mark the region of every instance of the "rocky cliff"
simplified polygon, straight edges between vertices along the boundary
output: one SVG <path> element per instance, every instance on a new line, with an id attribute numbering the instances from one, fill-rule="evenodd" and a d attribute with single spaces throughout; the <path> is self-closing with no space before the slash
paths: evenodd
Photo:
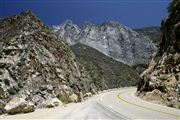
<path id="1" fill-rule="evenodd" d="M 160 46 L 158 50 L 154 55 L 150 63 L 149 67 L 142 75 L 143 81 L 139 84 L 138 91 L 139 95 L 145 99 L 153 101 L 160 103 L 165 104 L 172 107 L 180 108 L 180 1 L 178 0 L 173 0 L 168 7 L 170 15 L 167 17 L 162 21 L 161 28 L 161 42 L 159 46 Z"/>
<path id="2" fill-rule="evenodd" d="M 20 102 L 24 103 L 24 101 L 30 102 L 37 107 L 45 107 L 48 101 L 57 97 L 64 102 L 68 102 L 69 96 L 73 95 L 73 96 L 77 95 L 80 99 L 85 92 L 96 91 L 96 88 L 92 82 L 87 76 L 85 72 L 83 67 L 77 62 L 74 55 L 64 41 L 55 34 L 53 30 L 41 22 L 37 16 L 36 16 L 28 10 L 18 15 L 7 17 L 0 20 L 0 85 L 0 113 L 4 112 L 4 106 L 9 102 L 7 101 L 13 100 L 9 103 L 16 102 Z M 20 109 L 20 112 L 23 105 L 18 110 Z"/>
<path id="3" fill-rule="evenodd" d="M 130 66 L 117 61 L 103 54 L 95 49 L 83 44 L 79 43 L 76 44 L 71 46 L 71 49 L 80 63 L 85 66 L 86 69 L 89 73 L 93 81 L 98 87 L 101 90 L 112 88 L 125 87 L 129 86 L 133 86 L 137 84 L 137 83 L 140 79 L 139 74 L 131 67 Z"/>
<path id="4" fill-rule="evenodd" d="M 113 21 L 108 22 L 97 25 L 92 24 L 87 22 L 85 23 L 83 28 L 81 29 L 70 21 L 69 20 L 58 26 L 54 27 L 54 29 L 58 35 L 64 38 L 69 45 L 72 45 L 79 42 L 94 48 L 104 54 L 116 60 L 124 63 L 129 65 L 146 64 L 148 63 L 150 56 L 154 51 L 156 48 L 152 41 L 148 37 L 138 33 L 130 28 L 127 27 L 117 22 L 113 22 Z"/>

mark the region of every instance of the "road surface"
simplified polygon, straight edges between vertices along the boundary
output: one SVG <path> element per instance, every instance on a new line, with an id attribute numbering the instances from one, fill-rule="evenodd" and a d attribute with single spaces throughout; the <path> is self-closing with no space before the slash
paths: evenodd
<path id="1" fill-rule="evenodd" d="M 83 102 L 79 103 L 73 103 L 69 104 L 65 107 L 59 107 L 48 109 L 39 109 L 32 113 L 25 114 L 11 115 L 5 115 L 1 116 L 1 120 L 8 120 L 10 119 L 19 120 L 19 119 L 23 120 L 34 119 L 32 120 L 39 119 L 43 120 L 46 119 L 53 119 L 80 120 L 111 120 L 115 119 L 119 120 L 138 119 L 166 120 L 164 119 L 171 120 L 180 120 L 180 110 L 163 106 L 148 102 L 136 97 L 134 94 L 136 90 L 136 88 L 120 88 L 122 89 L 118 89 L 104 92 L 97 95 Z"/>

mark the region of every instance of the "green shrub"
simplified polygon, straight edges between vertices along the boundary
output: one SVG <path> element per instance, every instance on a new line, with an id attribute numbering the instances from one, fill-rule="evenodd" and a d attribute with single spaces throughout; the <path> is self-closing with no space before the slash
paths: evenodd
<path id="1" fill-rule="evenodd" d="M 71 101 L 68 96 L 63 94 L 62 96 L 62 94 L 58 94 L 57 97 L 57 98 L 63 102 L 63 103 L 67 104 L 71 102 Z"/>

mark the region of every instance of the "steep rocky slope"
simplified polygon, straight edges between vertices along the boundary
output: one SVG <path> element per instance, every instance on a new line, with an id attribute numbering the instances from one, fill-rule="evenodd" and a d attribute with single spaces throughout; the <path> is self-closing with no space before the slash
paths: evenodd
<path id="1" fill-rule="evenodd" d="M 54 29 L 58 35 L 64 38 L 69 45 L 72 45 L 79 42 L 87 45 L 94 48 L 99 51 L 106 55 L 111 57 L 114 59 L 129 65 L 146 64 L 148 63 L 150 55 L 154 52 L 155 48 L 156 48 L 152 41 L 148 37 L 138 33 L 130 28 L 116 22 L 111 21 L 109 22 L 96 25 L 86 22 L 81 30 L 80 29 L 77 25 L 76 25 L 71 22 L 67 21 L 62 24 L 62 25 L 54 27 Z"/>
<path id="2" fill-rule="evenodd" d="M 86 69 L 90 74 L 93 79 L 94 83 L 102 90 L 104 89 L 111 88 L 119 87 L 130 86 L 136 85 L 138 80 L 140 79 L 139 74 L 131 67 L 127 65 L 117 61 L 103 54 L 95 49 L 92 48 L 86 45 L 79 43 L 72 46 L 71 45 L 71 49 L 76 56 L 79 62 L 84 65 Z"/>
<path id="3" fill-rule="evenodd" d="M 96 89 L 94 85 L 85 72 L 83 67 L 79 65 L 76 61 L 74 54 L 70 51 L 69 47 L 65 44 L 63 40 L 53 33 L 55 32 L 40 21 L 37 16 L 36 16 L 28 10 L 18 15 L 13 16 L 0 19 L 0 83 L 0 114 L 4 111 L 4 107 L 9 100 L 14 99 L 14 102 L 21 102 L 13 98 L 23 98 L 19 100 L 25 100 L 32 103 L 37 107 L 44 107 L 46 102 L 47 101 L 57 97 L 62 101 L 67 102 L 68 98 L 73 94 L 79 95 L 80 98 L 82 98 L 80 95 L 84 94 L 90 91 L 95 91 Z"/>
<path id="4" fill-rule="evenodd" d="M 172 107 L 180 108 L 180 1 L 178 0 L 173 0 L 170 4 L 168 8 L 169 8 L 169 16 L 165 18 L 162 22 L 161 29 L 161 42 L 159 46 L 160 46 L 158 50 L 154 55 L 149 66 L 149 67 L 142 75 L 143 80 L 139 85 L 138 89 L 139 95 L 145 99 L 155 101 L 159 103 L 165 104 Z"/>
<path id="5" fill-rule="evenodd" d="M 160 27 L 156 26 L 152 27 L 148 27 L 136 29 L 133 29 L 140 34 L 142 34 L 148 36 L 153 42 L 156 46 L 158 46 L 160 42 L 160 35 L 161 35 L 160 31 Z"/>

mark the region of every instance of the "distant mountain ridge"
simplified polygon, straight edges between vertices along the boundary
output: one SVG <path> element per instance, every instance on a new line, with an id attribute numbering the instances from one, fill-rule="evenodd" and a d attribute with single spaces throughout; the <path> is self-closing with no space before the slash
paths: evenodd
<path id="1" fill-rule="evenodd" d="M 132 29 L 117 22 L 112 21 L 96 25 L 93 24 L 88 22 L 85 23 L 82 29 L 75 24 L 70 20 L 63 22 L 62 24 L 57 26 L 53 26 L 55 32 L 66 41 L 69 45 L 73 45 L 77 43 L 81 43 L 89 46 L 114 59 L 129 65 L 146 64 L 147 64 L 151 55 L 154 51 L 156 49 L 155 45 L 149 37 L 142 34 L 140 34 Z"/>
<path id="2" fill-rule="evenodd" d="M 160 37 L 161 33 L 160 28 L 159 26 L 153 26 L 151 27 L 147 27 L 136 29 L 134 29 L 135 31 L 141 34 L 148 36 L 153 42 L 154 44 L 155 42 L 156 46 L 158 46 L 160 42 Z"/>

